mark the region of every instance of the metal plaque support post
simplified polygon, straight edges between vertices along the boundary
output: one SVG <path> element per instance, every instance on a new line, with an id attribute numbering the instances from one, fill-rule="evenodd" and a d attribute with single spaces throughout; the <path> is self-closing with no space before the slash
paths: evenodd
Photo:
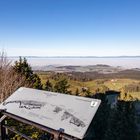
<path id="1" fill-rule="evenodd" d="M 2 126 L 5 124 L 5 120 L 6 116 L 4 114 L 0 119 L 0 140 L 4 140 L 6 137 L 6 129 Z"/>

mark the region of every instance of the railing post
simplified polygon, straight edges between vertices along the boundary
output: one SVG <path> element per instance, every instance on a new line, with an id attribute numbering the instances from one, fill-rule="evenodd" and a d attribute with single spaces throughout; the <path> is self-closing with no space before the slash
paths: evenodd
<path id="1" fill-rule="evenodd" d="M 4 114 L 0 119 L 0 140 L 5 140 L 6 138 L 6 129 L 2 126 L 5 124 L 5 120 L 6 116 Z"/>
<path id="2" fill-rule="evenodd" d="M 54 137 L 53 140 L 60 140 L 60 133 L 61 132 L 57 131 L 53 133 Z"/>

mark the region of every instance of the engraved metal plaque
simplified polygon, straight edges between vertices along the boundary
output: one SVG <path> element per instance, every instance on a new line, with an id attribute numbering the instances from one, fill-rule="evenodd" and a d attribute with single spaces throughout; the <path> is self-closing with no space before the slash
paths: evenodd
<path id="1" fill-rule="evenodd" d="M 66 134 L 82 139 L 83 138 L 101 102 L 100 100 L 89 98 L 75 96 L 58 93 L 57 93 L 34 89 L 21 87 L 0 105 L 0 109 L 6 109 L 6 111 L 15 115 L 26 119 L 48 127 L 57 130 L 63 129 Z"/>

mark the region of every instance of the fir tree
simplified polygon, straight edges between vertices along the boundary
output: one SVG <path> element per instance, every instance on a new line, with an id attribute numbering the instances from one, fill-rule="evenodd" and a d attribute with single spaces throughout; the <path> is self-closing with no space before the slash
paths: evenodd
<path id="1" fill-rule="evenodd" d="M 18 73 L 24 76 L 25 76 L 26 80 L 25 78 L 25 83 L 29 83 L 30 87 L 40 89 L 42 89 L 42 86 L 41 81 L 38 75 L 33 73 L 33 71 L 31 67 L 28 63 L 26 58 L 23 58 L 23 60 L 20 56 L 19 61 L 16 61 L 14 67 L 13 65 L 13 70 Z"/>
<path id="2" fill-rule="evenodd" d="M 53 91 L 53 85 L 52 84 L 48 79 L 45 84 L 45 90 L 49 91 Z"/>
<path id="3" fill-rule="evenodd" d="M 39 76 L 37 74 L 33 74 L 33 81 L 30 81 L 34 83 L 32 84 L 34 89 L 35 88 L 35 89 L 42 89 L 42 84 L 40 79 Z M 33 81 L 34 81 L 34 82 Z"/>
<path id="4" fill-rule="evenodd" d="M 89 89 L 85 91 L 85 97 L 91 97 L 91 93 Z"/>
<path id="5" fill-rule="evenodd" d="M 70 94 L 72 92 L 67 89 L 71 86 L 68 84 L 68 82 L 66 78 L 61 78 L 63 79 L 58 80 L 55 85 L 54 88 L 55 92 L 63 93 L 68 94 Z"/>
<path id="6" fill-rule="evenodd" d="M 80 93 L 79 94 L 79 89 L 77 88 L 75 92 L 75 94 L 77 97 Z"/>

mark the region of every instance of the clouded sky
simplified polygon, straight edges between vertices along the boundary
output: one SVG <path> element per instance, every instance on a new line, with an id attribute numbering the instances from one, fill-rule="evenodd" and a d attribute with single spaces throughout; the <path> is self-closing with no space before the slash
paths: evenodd
<path id="1" fill-rule="evenodd" d="M 0 0 L 0 49 L 4 49 L 8 55 L 13 56 L 106 56 L 129 55 L 140 55 L 140 0 Z"/>

